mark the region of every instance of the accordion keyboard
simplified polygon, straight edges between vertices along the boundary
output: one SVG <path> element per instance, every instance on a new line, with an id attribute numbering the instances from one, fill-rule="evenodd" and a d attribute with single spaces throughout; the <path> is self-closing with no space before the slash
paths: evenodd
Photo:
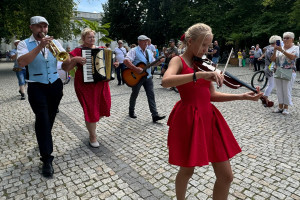
<path id="1" fill-rule="evenodd" d="M 94 82 L 93 73 L 92 74 L 93 69 L 92 62 L 92 51 L 90 50 L 82 50 L 82 57 L 86 58 L 86 64 L 83 65 L 84 81 L 85 82 Z"/>

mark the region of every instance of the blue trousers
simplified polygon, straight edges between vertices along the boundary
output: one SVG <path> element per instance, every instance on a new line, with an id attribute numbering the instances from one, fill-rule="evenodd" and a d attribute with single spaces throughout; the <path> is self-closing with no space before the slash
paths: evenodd
<path id="1" fill-rule="evenodd" d="M 63 95 L 63 86 L 62 82 L 59 78 L 51 84 L 44 84 L 36 82 L 28 82 L 28 96 L 29 102 L 33 111 L 35 115 L 35 128 L 36 136 L 40 152 L 41 160 L 43 163 L 52 162 L 54 157 L 51 155 L 53 151 L 53 144 L 51 131 L 53 126 L 56 115 L 57 110 L 61 99 Z"/>
<path id="2" fill-rule="evenodd" d="M 26 70 L 25 67 L 24 69 L 20 70 L 22 71 L 16 72 L 16 75 L 18 79 L 19 86 L 25 85 Z"/>

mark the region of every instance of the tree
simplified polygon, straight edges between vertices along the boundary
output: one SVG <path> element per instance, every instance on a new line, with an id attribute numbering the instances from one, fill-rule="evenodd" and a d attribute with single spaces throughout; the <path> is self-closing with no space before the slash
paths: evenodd
<path id="1" fill-rule="evenodd" d="M 95 31 L 96 33 L 100 33 L 105 36 L 99 38 L 98 42 L 98 46 L 100 42 L 101 41 L 105 43 L 109 43 L 113 40 L 106 36 L 110 35 L 108 34 L 110 33 L 106 30 L 110 28 L 110 23 L 104 24 L 105 25 L 100 25 L 99 22 L 95 21 L 91 21 L 83 18 L 82 21 L 82 22 L 77 20 L 73 21 L 77 24 L 73 24 L 72 27 L 73 33 L 75 36 L 80 34 L 82 29 L 86 27 L 88 27 Z"/>
<path id="2" fill-rule="evenodd" d="M 103 4 L 104 16 L 101 23 L 110 23 L 110 27 L 109 31 L 111 35 L 110 37 L 116 40 L 122 39 L 129 43 L 137 43 L 137 36 L 145 33 L 142 33 L 142 16 L 144 13 L 144 1 L 136 0 L 130 0 L 126 1 L 118 0 L 108 0 L 107 4 Z"/>
<path id="3" fill-rule="evenodd" d="M 299 21 L 300 17 L 300 0 L 296 0 L 294 3 L 289 16 L 289 23 L 293 28 L 294 26 L 295 34 L 296 35 L 300 36 L 300 19 Z"/>
<path id="4" fill-rule="evenodd" d="M 11 38 L 15 37 L 19 39 L 24 39 L 30 36 L 31 34 L 29 27 L 30 23 L 30 17 L 38 15 L 45 17 L 49 23 L 49 35 L 51 35 L 55 38 L 69 39 L 72 33 L 71 30 L 71 23 L 70 21 L 73 14 L 74 3 L 73 0 L 55 0 L 47 1 L 47 5 L 45 5 L 45 1 L 35 0 L 29 0 L 25 1 L 19 0 L 2 0 L 0 7 L 0 39 L 5 39 L 5 42 L 9 43 Z"/>
<path id="5" fill-rule="evenodd" d="M 257 0 L 253 1 L 237 0 L 214 1 L 212 0 L 141 0 L 129 0 L 129 6 L 124 8 L 124 1 L 118 0 L 109 0 L 105 6 L 104 19 L 111 23 L 110 33 L 117 38 L 123 38 L 132 42 L 136 42 L 136 37 L 140 34 L 144 34 L 150 37 L 156 45 L 164 45 L 170 38 L 179 39 L 180 37 L 187 28 L 196 23 L 205 23 L 212 27 L 214 35 L 214 39 L 218 40 L 222 51 L 225 50 L 229 51 L 231 47 L 224 44 L 234 44 L 236 47 L 244 49 L 258 43 L 262 46 L 267 45 L 269 37 L 273 35 L 281 35 L 287 31 L 294 32 L 296 36 L 300 34 L 300 0 Z"/>

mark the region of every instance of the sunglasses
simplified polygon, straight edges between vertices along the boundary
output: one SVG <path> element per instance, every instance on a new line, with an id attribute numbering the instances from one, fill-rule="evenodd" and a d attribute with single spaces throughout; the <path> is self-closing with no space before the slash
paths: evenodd
<path id="1" fill-rule="evenodd" d="M 283 39 L 287 40 L 291 38 L 289 37 L 284 37 Z"/>

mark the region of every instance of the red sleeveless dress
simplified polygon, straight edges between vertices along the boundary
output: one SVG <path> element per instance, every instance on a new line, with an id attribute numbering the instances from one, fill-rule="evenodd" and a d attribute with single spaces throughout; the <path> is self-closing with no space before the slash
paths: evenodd
<path id="1" fill-rule="evenodd" d="M 111 101 L 111 96 L 110 92 L 109 83 L 101 81 L 96 83 L 84 83 L 83 76 L 83 67 L 81 64 L 77 64 L 77 68 L 74 81 L 75 91 L 79 101 L 83 109 L 84 113 L 85 121 L 92 123 L 99 121 L 100 117 L 104 116 L 109 117 L 110 115 Z M 70 54 L 74 57 L 81 56 L 81 48 L 75 48 Z"/>
<path id="2" fill-rule="evenodd" d="M 177 88 L 180 94 L 181 100 L 176 103 L 168 119 L 169 131 L 168 136 L 169 158 L 169 163 L 175 165 L 183 167 L 190 167 L 207 165 L 211 162 L 220 162 L 228 160 L 241 151 L 241 150 L 230 129 L 222 115 L 219 111 L 210 101 L 210 82 L 203 79 L 198 79 L 196 83 L 190 82 L 183 85 L 177 86 Z M 188 67 L 184 60 L 180 57 L 183 64 L 181 74 L 187 74 L 195 72 L 192 68 Z"/>

